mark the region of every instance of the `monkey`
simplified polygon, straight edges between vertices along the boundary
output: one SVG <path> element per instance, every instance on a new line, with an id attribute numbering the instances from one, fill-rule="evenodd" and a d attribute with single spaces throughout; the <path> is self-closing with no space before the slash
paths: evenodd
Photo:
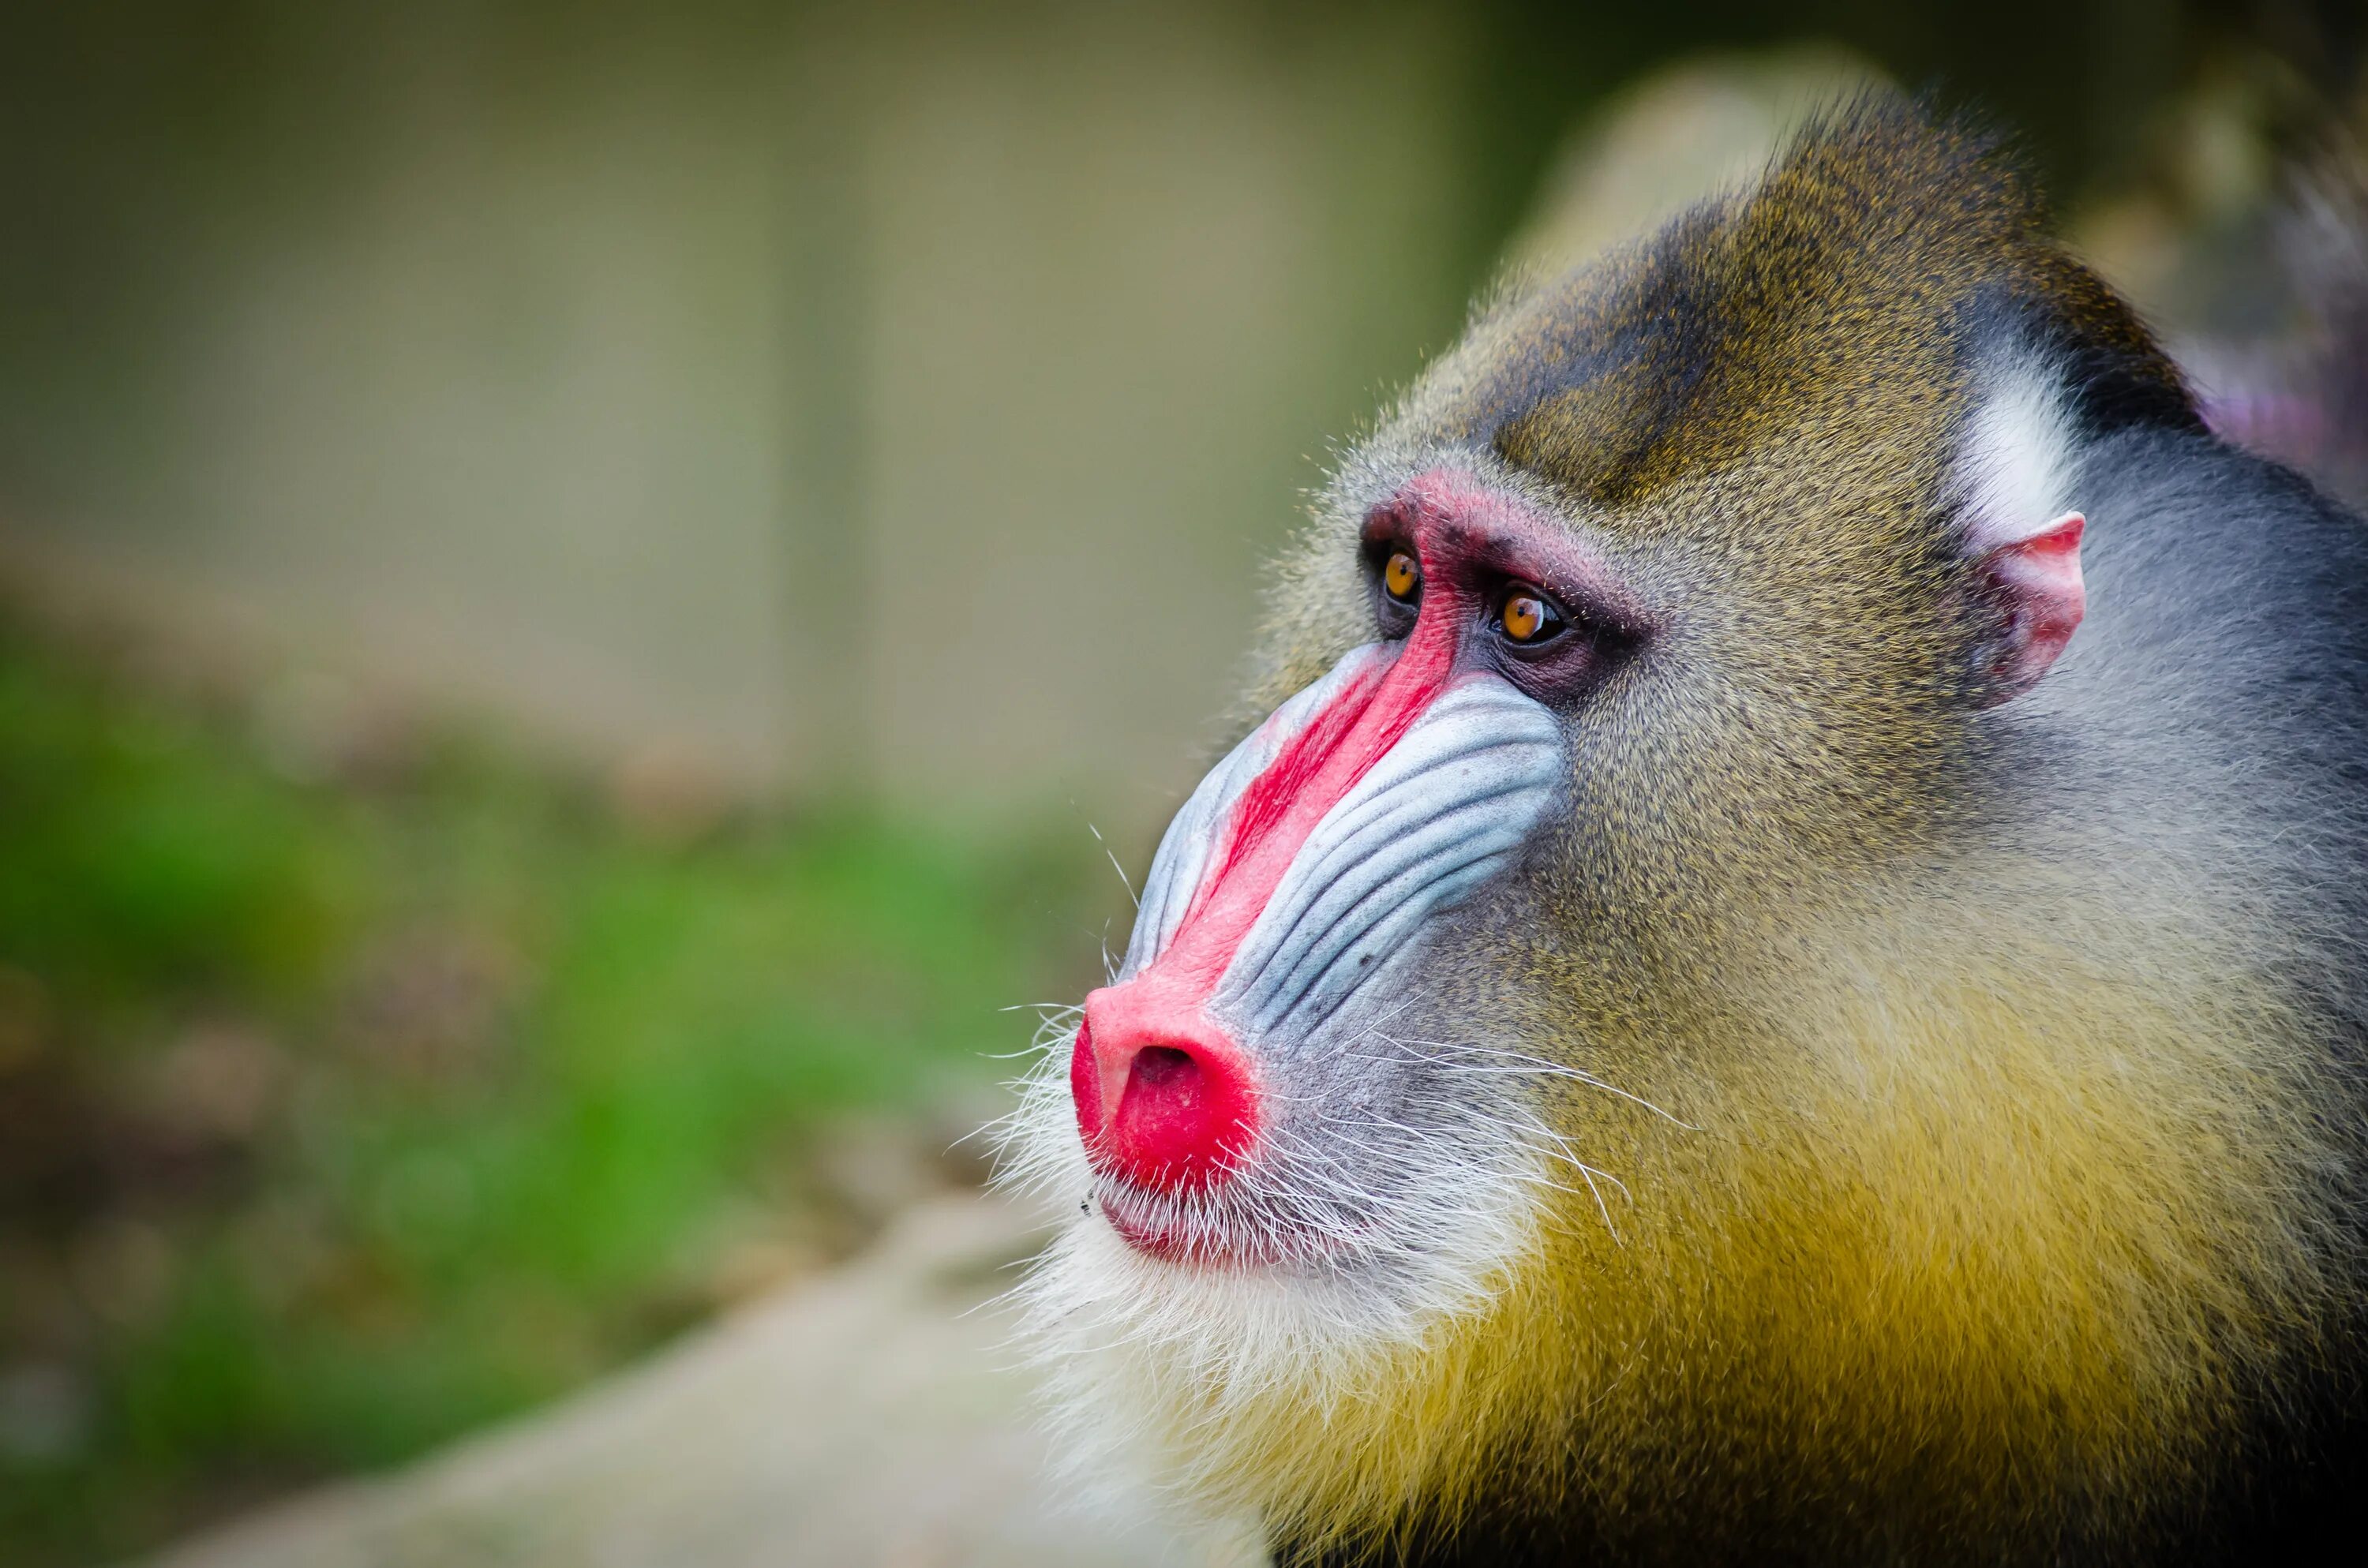
<path id="1" fill-rule="evenodd" d="M 1071 1216 L 1021 1290 L 1055 1414 L 1080 1452 L 1124 1455 L 1202 1512 L 1252 1520 L 1280 1563 L 2181 1563 L 2322 1561 L 2362 1540 L 2363 959 L 2368 944 L 2368 533 L 2305 479 L 2214 436 L 2186 380 L 2131 307 L 2048 236 L 2041 201 L 2001 139 L 1973 119 L 1874 95 L 1814 115 L 1757 180 L 1571 271 L 1508 286 L 1333 469 L 1277 570 L 1239 734 L 1167 827 L 1110 983 L 1060 1016 L 1010 1131 L 1008 1179 L 1058 1193 Z"/>

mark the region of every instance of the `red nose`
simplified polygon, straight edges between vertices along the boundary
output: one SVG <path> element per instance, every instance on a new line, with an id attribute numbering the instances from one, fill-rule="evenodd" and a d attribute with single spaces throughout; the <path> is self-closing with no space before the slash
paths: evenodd
<path id="1" fill-rule="evenodd" d="M 1258 1122 L 1257 1096 L 1247 1058 L 1227 1035 L 1190 1003 L 1178 1007 L 1155 976 L 1090 994 L 1072 1056 L 1071 1085 L 1080 1130 L 1096 1167 L 1160 1191 L 1202 1188 L 1224 1179 L 1255 1139 Z"/>

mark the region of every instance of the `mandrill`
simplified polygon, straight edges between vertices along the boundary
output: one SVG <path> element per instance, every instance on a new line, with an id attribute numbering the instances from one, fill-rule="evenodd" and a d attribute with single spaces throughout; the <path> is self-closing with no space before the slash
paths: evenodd
<path id="1" fill-rule="evenodd" d="M 1275 587 L 1252 699 L 1263 717 L 1195 789 L 1159 844 L 1123 962 L 1085 1005 L 1016 1120 L 1016 1171 L 1063 1196 L 1071 1221 L 1025 1289 L 1038 1348 L 1082 1448 L 1125 1452 L 1200 1508 L 1256 1520 L 1280 1563 L 2076 1563 L 2358 1561 L 2363 1494 L 2363 1103 L 2368 1074 L 2368 534 L 2303 478 L 2215 439 L 2180 375 L 2126 304 L 2044 236 L 2029 191 L 1980 132 L 1879 97 L 1828 113 L 1745 192 L 1694 207 L 1653 238 L 1496 301 L 1331 476 Z"/>

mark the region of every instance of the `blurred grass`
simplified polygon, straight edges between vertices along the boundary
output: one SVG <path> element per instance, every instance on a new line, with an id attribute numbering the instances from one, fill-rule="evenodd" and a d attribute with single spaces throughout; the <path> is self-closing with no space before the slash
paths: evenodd
<path id="1" fill-rule="evenodd" d="M 0 1562 L 11 1566 L 103 1560 L 295 1483 L 390 1462 L 577 1384 L 747 1290 L 845 1252 L 904 1182 L 949 1178 L 925 1167 L 1029 1033 L 1001 1005 L 1076 991 L 1092 945 L 1081 921 L 1108 873 L 1074 825 L 1008 837 L 920 832 L 852 810 L 781 820 L 718 815 L 639 826 L 590 785 L 538 773 L 464 739 L 384 727 L 293 746 L 262 705 L 175 699 L 103 662 L 65 656 L 0 622 Z"/>

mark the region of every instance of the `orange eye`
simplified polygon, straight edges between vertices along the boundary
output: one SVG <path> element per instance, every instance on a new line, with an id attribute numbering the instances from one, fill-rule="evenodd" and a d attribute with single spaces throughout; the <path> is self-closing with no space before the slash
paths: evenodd
<path id="1" fill-rule="evenodd" d="M 1417 561 L 1408 551 L 1399 551 L 1392 553 L 1386 562 L 1383 575 L 1383 585 L 1390 597 L 1400 602 L 1411 602 L 1420 588 L 1420 574 Z"/>
<path id="2" fill-rule="evenodd" d="M 1500 612 L 1500 623 L 1504 633 L 1515 642 L 1528 643 L 1551 634 L 1561 624 L 1561 616 L 1542 597 L 1527 591 L 1516 590 L 1506 597 Z"/>

